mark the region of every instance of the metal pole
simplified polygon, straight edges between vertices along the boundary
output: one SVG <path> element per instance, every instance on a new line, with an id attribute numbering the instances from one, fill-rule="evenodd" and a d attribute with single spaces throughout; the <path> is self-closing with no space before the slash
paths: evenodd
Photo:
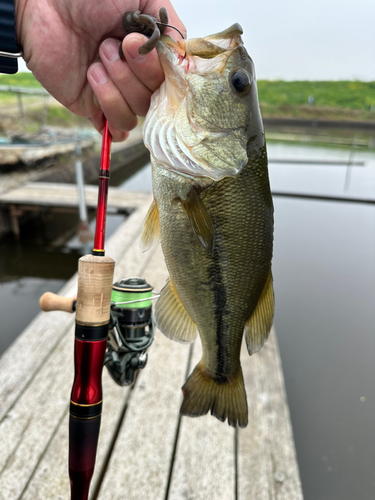
<path id="1" fill-rule="evenodd" d="M 79 217 L 81 222 L 86 222 L 86 224 L 88 220 L 87 211 L 85 200 L 84 185 L 84 180 L 82 164 L 81 158 L 82 156 L 82 150 L 78 144 L 75 149 L 75 167 L 77 190 L 79 210 Z"/>

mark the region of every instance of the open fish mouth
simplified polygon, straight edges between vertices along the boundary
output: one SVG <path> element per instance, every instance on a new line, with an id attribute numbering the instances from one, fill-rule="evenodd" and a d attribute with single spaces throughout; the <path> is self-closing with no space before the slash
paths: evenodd
<path id="1" fill-rule="evenodd" d="M 203 75 L 215 71 L 222 71 L 225 67 L 227 60 L 235 49 L 242 43 L 241 35 L 243 31 L 240 24 L 236 23 L 224 31 L 203 38 L 181 39 L 177 41 L 166 35 L 162 35 L 157 46 L 158 53 L 165 72 L 169 76 L 172 66 L 176 72 L 176 66 L 179 66 L 187 72 L 199 73 Z"/>

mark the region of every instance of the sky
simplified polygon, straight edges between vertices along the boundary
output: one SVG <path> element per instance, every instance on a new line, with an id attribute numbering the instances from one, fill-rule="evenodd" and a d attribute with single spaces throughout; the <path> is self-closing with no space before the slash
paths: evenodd
<path id="1" fill-rule="evenodd" d="M 255 64 L 258 79 L 313 80 L 340 80 L 344 79 L 375 80 L 375 0 L 237 0 L 171 0 L 177 12 L 187 27 L 189 37 L 203 36 L 223 30 L 236 22 L 240 23 L 244 31 L 243 37 L 245 45 Z"/>
<path id="2" fill-rule="evenodd" d="M 244 31 L 243 37 L 245 45 L 255 64 L 258 79 L 311 80 L 354 80 L 375 81 L 375 0 L 260 0 L 256 1 L 252 0 L 172 0 L 174 7 L 187 28 L 189 37 L 199 37 L 221 31 L 237 21 L 241 24 Z M 20 70 L 27 68 L 22 62 Z"/>

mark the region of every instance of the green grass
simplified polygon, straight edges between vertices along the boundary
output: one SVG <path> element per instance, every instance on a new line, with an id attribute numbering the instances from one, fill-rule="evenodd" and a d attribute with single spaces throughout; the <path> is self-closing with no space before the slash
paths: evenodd
<path id="1" fill-rule="evenodd" d="M 370 82 L 352 81 L 271 81 L 261 80 L 257 82 L 259 98 L 263 116 L 293 117 L 325 119 L 350 120 L 375 120 L 375 81 Z M 307 103 L 310 95 L 314 96 L 314 106 Z"/>
<path id="2" fill-rule="evenodd" d="M 375 108 L 375 81 L 371 82 L 351 81 L 271 81 L 261 80 L 257 82 L 260 102 L 264 102 L 270 105 L 280 105 L 284 104 L 293 105 L 304 105 L 308 104 L 308 97 L 313 94 L 316 106 L 325 107 L 334 107 L 369 111 L 372 104 Z"/>
<path id="3" fill-rule="evenodd" d="M 18 73 L 14 75 L 0 75 L 0 85 L 9 85 L 23 87 L 38 88 L 42 88 L 41 84 L 36 80 L 32 73 L 21 72 L 23 73 Z"/>
<path id="4" fill-rule="evenodd" d="M 316 119 L 351 120 L 364 121 L 368 120 L 375 121 L 375 82 L 348 81 L 274 81 L 259 80 L 257 84 L 260 104 L 263 117 L 297 118 Z M 11 85 L 25 87 L 42 88 L 31 73 L 19 73 L 15 75 L 0 75 L 0 85 Z M 16 97 L 9 93 L 0 93 L 0 102 L 8 103 L 12 100 L 16 103 Z M 70 120 L 71 114 L 62 116 L 64 111 L 60 110 L 55 112 L 61 114 L 61 121 Z M 308 97 L 314 95 L 315 105 L 308 104 Z"/>

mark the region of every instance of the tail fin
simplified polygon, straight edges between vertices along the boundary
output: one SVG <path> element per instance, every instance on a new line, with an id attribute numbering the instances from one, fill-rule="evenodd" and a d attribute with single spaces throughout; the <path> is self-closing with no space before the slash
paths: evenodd
<path id="1" fill-rule="evenodd" d="M 182 388 L 184 397 L 180 412 L 183 415 L 194 417 L 205 415 L 211 409 L 211 414 L 223 422 L 228 418 L 228 424 L 234 426 L 246 427 L 248 422 L 248 411 L 246 393 L 243 378 L 242 370 L 240 366 L 237 375 L 224 382 L 217 382 L 207 371 L 203 369 L 203 361 L 201 360 L 187 380 Z"/>

